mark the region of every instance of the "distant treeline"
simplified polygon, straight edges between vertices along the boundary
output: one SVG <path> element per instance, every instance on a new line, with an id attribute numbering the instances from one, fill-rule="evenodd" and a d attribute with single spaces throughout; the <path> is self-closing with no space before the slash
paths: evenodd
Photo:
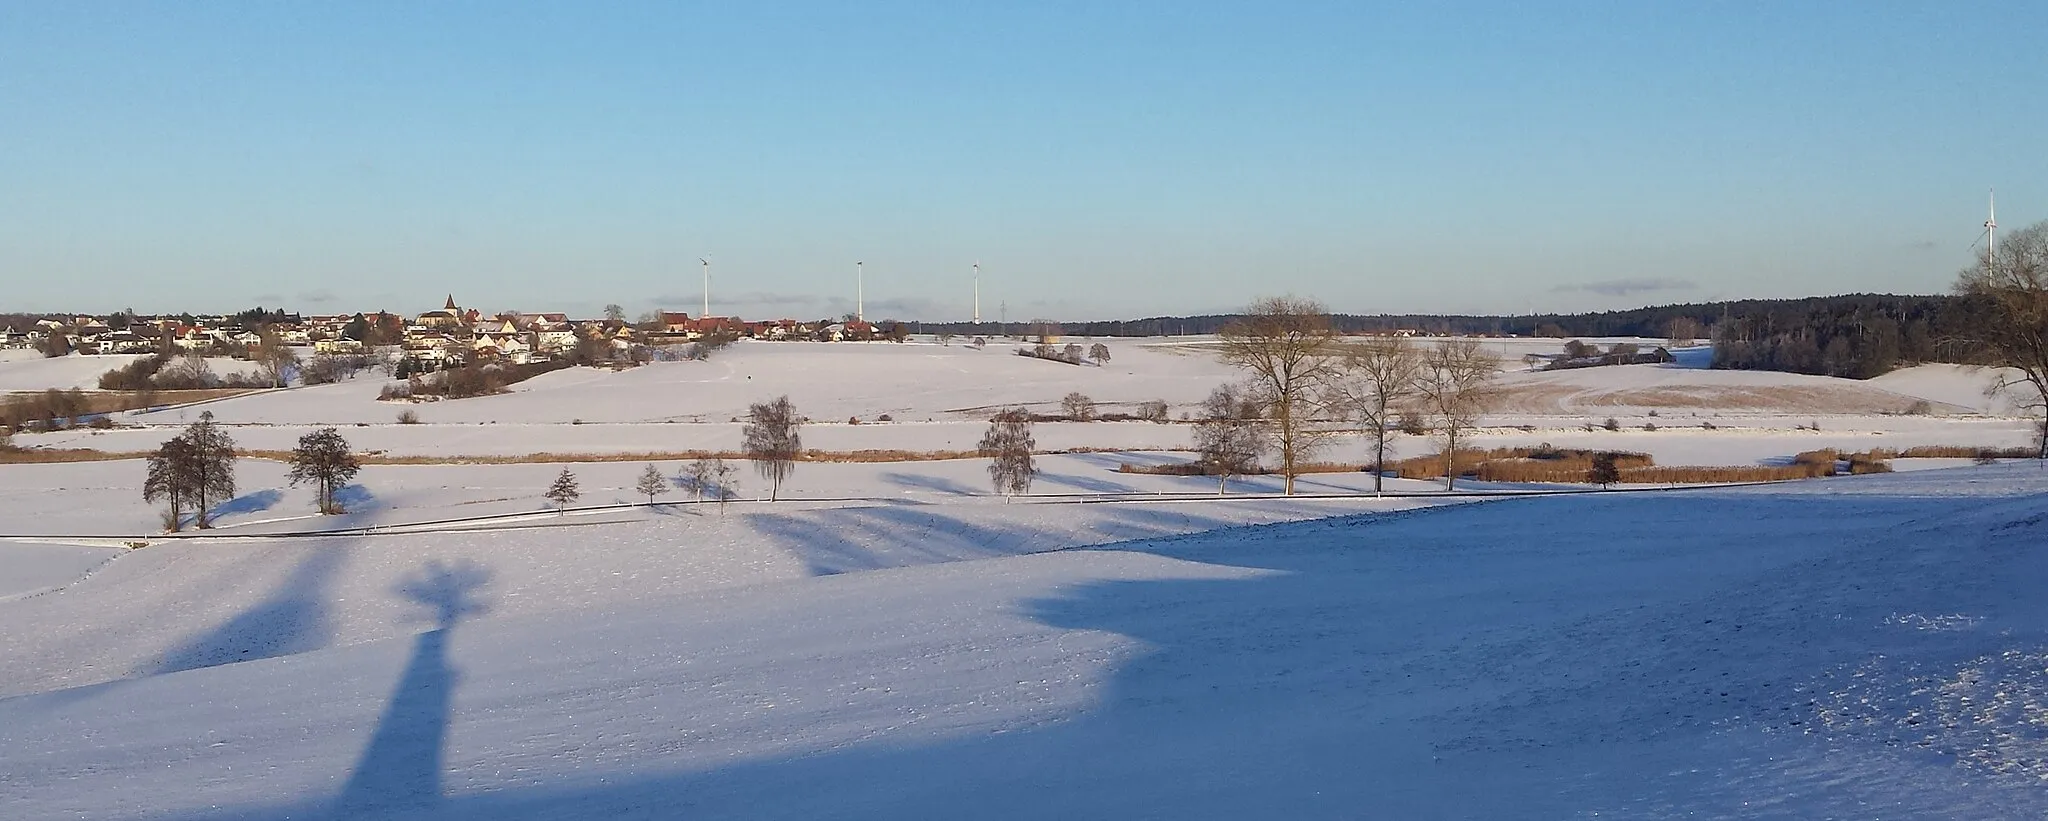
<path id="1" fill-rule="evenodd" d="M 1863 379 L 1881 375 L 1903 365 L 1927 362 L 1978 362 L 1978 350 L 1965 341 L 1980 324 L 1983 305 L 1967 298 L 1938 296 L 1912 297 L 1856 295 L 1799 300 L 1734 314 L 1714 327 L 1714 368 L 1782 371 Z"/>
<path id="2" fill-rule="evenodd" d="M 1945 296 L 1858 295 L 1782 300 L 1748 300 L 1670 305 L 1594 313 L 1517 315 L 1509 316 L 1420 314 L 1332 315 L 1332 323 L 1344 333 L 1415 331 L 1433 335 L 1504 335 L 1560 338 L 1621 337 L 1670 338 L 1675 331 L 1705 339 L 1707 330 L 1730 318 L 1808 313 L 1839 303 L 1881 307 L 1896 314 L 1919 313 L 1954 300 Z M 1239 316 L 1226 314 L 1082 322 L 1054 322 L 1063 334 L 1083 336 L 1161 336 L 1215 333 Z M 997 335 L 1033 335 L 1039 321 L 996 323 L 911 323 L 913 332 Z"/>
<path id="3" fill-rule="evenodd" d="M 1559 338 L 1635 337 L 1715 343 L 1714 368 L 1772 370 L 1867 379 L 1912 362 L 1973 362 L 1972 349 L 1958 342 L 1973 324 L 1972 306 L 1960 297 L 1856 294 L 1781 300 L 1747 300 L 1669 305 L 1598 313 L 1501 316 L 1413 314 L 1391 315 L 1332 315 L 1333 325 L 1346 334 L 1412 331 L 1433 335 L 1494 335 Z M 1059 333 L 1072 336 L 1160 336 L 1215 333 L 1238 317 L 1232 314 L 1088 322 L 914 323 L 914 332 L 1030 336 L 1049 325 Z"/>

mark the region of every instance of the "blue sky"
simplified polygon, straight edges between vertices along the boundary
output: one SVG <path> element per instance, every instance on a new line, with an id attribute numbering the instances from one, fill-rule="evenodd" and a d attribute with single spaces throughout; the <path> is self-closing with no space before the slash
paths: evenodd
<path id="1" fill-rule="evenodd" d="M 2004 227 L 2048 218 L 2048 109 L 2040 105 L 2048 5 L 1966 8 L 1940 3 L 1019 3 L 1021 4 L 0 3 L 0 310 L 224 310 L 279 302 L 306 312 L 436 308 L 446 292 L 482 309 L 698 308 L 700 255 L 712 258 L 714 313 L 815 316 L 851 310 L 856 260 L 865 262 L 869 318 L 966 319 L 972 262 L 982 261 L 984 318 L 1102 318 L 1228 311 L 1261 294 L 1300 293 L 1350 313 L 1589 310 L 1704 299 L 1944 290 L 1980 232 L 1986 188 L 1998 186 Z"/>

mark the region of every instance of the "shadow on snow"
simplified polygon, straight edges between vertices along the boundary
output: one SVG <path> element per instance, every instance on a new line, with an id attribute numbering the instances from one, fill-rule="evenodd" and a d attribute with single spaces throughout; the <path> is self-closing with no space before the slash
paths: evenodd
<path id="1" fill-rule="evenodd" d="M 324 646 L 331 638 L 333 628 L 325 591 L 350 554 L 348 548 L 336 546 L 306 547 L 306 556 L 268 599 L 173 648 L 137 675 L 153 675 L 302 653 Z"/>
<path id="2" fill-rule="evenodd" d="M 453 691 L 460 677 L 447 660 L 447 646 L 454 627 L 463 617 L 483 612 L 486 607 L 478 595 L 491 576 L 485 569 L 468 563 L 446 565 L 434 560 L 417 576 L 399 584 L 398 593 L 425 609 L 435 628 L 417 636 L 411 656 L 369 742 L 334 805 L 337 817 L 348 818 L 433 808 L 442 798 L 441 776 Z"/>
<path id="3" fill-rule="evenodd" d="M 1937 753 L 1868 744 L 1850 773 L 1813 744 L 1798 748 L 1812 766 L 1768 768 L 1717 757 L 1714 744 L 1734 729 L 1799 739 L 1797 685 L 1868 660 L 1875 648 L 1944 662 L 2045 640 L 2029 586 L 2048 569 L 2048 557 L 1995 536 L 1962 539 L 1955 523 L 2012 500 L 1701 494 L 1678 497 L 1572 497 L 1247 528 L 1236 538 L 1121 545 L 1187 561 L 1273 571 L 1232 579 L 1083 582 L 1020 604 L 1027 617 L 1053 630 L 1108 631 L 1135 639 L 1146 652 L 1122 661 L 1090 707 L 1055 721 L 1008 728 L 972 727 L 664 775 L 439 797 L 433 769 L 453 677 L 440 653 L 452 618 L 422 640 L 348 792 L 366 797 L 355 815 L 496 819 L 608 818 L 1475 817 L 1666 814 L 1675 808 L 1716 816 L 1769 813 L 1742 802 L 1757 795 L 1804 795 L 1853 816 L 1872 799 L 1910 801 L 1938 810 L 1947 795 L 1910 779 L 1954 765 Z M 969 545 L 990 535 L 917 508 L 872 508 L 848 523 L 762 515 L 764 533 L 817 546 L 813 566 L 874 566 L 884 559 L 859 546 L 861 530 L 915 528 Z M 1887 626 L 1897 611 L 1993 613 L 2015 601 L 2022 617 L 1972 633 L 1902 633 Z M 423 600 L 464 601 L 482 579 L 428 582 Z M 2042 795 L 2022 789 L 2010 799 L 2038 813 Z M 1818 804 L 1792 802 L 1779 815 L 1815 811 Z"/>

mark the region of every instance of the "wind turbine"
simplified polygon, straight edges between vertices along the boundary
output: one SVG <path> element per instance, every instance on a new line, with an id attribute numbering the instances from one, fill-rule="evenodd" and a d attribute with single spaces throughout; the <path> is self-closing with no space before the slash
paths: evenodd
<path id="1" fill-rule="evenodd" d="M 707 258 L 700 257 L 703 273 L 703 298 L 702 309 L 700 315 L 700 320 L 709 315 L 708 300 L 710 276 L 710 264 Z"/>
<path id="2" fill-rule="evenodd" d="M 1987 240 L 1987 267 L 1995 264 L 1996 244 L 1996 232 L 1997 224 L 1995 218 L 1995 188 L 1990 193 L 1988 216 L 1985 225 Z"/>
<path id="3" fill-rule="evenodd" d="M 855 317 L 856 321 L 864 321 L 864 263 L 857 260 L 857 296 Z"/>
<path id="4" fill-rule="evenodd" d="M 978 260 L 973 265 L 973 284 L 974 288 L 973 310 L 972 323 L 978 325 L 981 321 L 979 310 L 979 264 Z"/>
<path id="5" fill-rule="evenodd" d="M 1984 230 L 1978 239 L 1985 243 L 1986 251 L 1984 263 L 1985 272 L 1988 276 L 1993 272 L 1996 262 L 1996 231 L 1997 225 L 1995 217 L 1995 189 L 1991 191 L 1987 219 L 1983 224 Z M 1971 248 L 1975 248 L 1977 243 L 1973 242 Z"/>

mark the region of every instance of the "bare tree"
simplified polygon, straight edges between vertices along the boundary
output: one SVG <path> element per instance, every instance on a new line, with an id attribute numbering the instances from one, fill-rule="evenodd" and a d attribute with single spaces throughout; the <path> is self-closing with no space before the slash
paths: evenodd
<path id="1" fill-rule="evenodd" d="M 721 514 L 725 511 L 726 503 L 736 496 L 733 479 L 733 469 L 722 459 L 715 457 L 698 458 L 688 466 L 681 477 L 686 487 L 694 492 L 699 503 L 703 502 L 707 494 L 719 503 Z"/>
<path id="2" fill-rule="evenodd" d="M 322 515 L 337 514 L 346 512 L 336 498 L 337 491 L 346 485 L 360 470 L 360 465 L 349 449 L 348 443 L 338 433 L 337 428 L 329 427 L 302 436 L 292 454 L 287 478 L 292 486 L 307 482 L 314 484 L 316 491 L 316 504 Z"/>
<path id="3" fill-rule="evenodd" d="M 1416 392 L 1416 382 L 1423 356 L 1408 339 L 1400 337 L 1376 337 L 1349 348 L 1343 360 L 1341 374 L 1329 381 L 1326 402 L 1333 408 L 1356 418 L 1373 445 L 1374 491 L 1382 493 L 1388 440 L 1402 429 L 1398 415 Z"/>
<path id="4" fill-rule="evenodd" d="M 787 395 L 769 402 L 751 404 L 749 414 L 749 420 L 743 429 L 743 451 L 754 463 L 757 470 L 771 485 L 771 502 L 779 499 L 779 488 L 793 471 L 795 463 L 803 452 L 799 431 L 802 421 Z"/>
<path id="5" fill-rule="evenodd" d="M 1225 326 L 1220 333 L 1223 361 L 1250 372 L 1249 392 L 1274 423 L 1286 493 L 1292 495 L 1298 466 L 1321 444 L 1326 435 L 1313 427 L 1317 389 L 1338 374 L 1339 350 L 1325 307 L 1310 298 L 1270 297 L 1256 301 L 1245 312 L 1245 316 Z"/>
<path id="6" fill-rule="evenodd" d="M 259 331 L 259 340 L 252 352 L 254 360 L 261 366 L 263 373 L 269 377 L 273 388 L 283 387 L 289 370 L 299 362 L 297 354 L 283 339 L 274 327 L 266 326 Z"/>
<path id="7" fill-rule="evenodd" d="M 1220 496 L 1226 492 L 1228 477 L 1249 475 L 1257 470 L 1259 456 L 1271 447 L 1271 434 L 1265 422 L 1260 404 L 1242 386 L 1226 384 L 1215 389 L 1200 407 L 1201 418 L 1195 424 L 1193 436 L 1199 463 L 1206 472 L 1217 477 Z"/>
<path id="8" fill-rule="evenodd" d="M 1068 393 L 1062 400 L 1061 405 L 1063 415 L 1072 420 L 1084 422 L 1094 420 L 1096 415 L 1095 404 L 1091 398 L 1077 391 Z"/>
<path id="9" fill-rule="evenodd" d="M 1034 339 L 1040 345 L 1050 346 L 1063 332 L 1060 325 L 1049 320 L 1040 319 L 1030 322 L 1026 332 L 1026 337 Z"/>
<path id="10" fill-rule="evenodd" d="M 566 466 L 561 471 L 543 496 L 556 504 L 559 513 L 569 504 L 573 503 L 580 498 L 580 490 L 575 476 Z"/>
<path id="11" fill-rule="evenodd" d="M 1599 452 L 1592 456 L 1588 473 L 1588 481 L 1604 488 L 1620 481 L 1620 474 L 1617 462 L 1617 455 L 1612 452 Z"/>
<path id="12" fill-rule="evenodd" d="M 211 412 L 206 412 L 180 435 L 166 442 L 147 460 L 143 494 L 146 501 L 166 500 L 171 508 L 165 519 L 167 530 L 181 529 L 183 507 L 189 503 L 196 511 L 194 526 L 203 529 L 210 527 L 209 511 L 213 503 L 231 498 L 235 492 L 233 440 L 214 423 Z"/>
<path id="13" fill-rule="evenodd" d="M 235 493 L 234 465 L 235 445 L 231 437 L 215 423 L 211 411 L 202 412 L 199 421 L 188 427 L 184 435 L 192 444 L 192 463 L 189 471 L 191 495 L 196 507 L 196 526 L 202 529 L 211 527 L 209 515 L 212 504 L 230 499 Z"/>
<path id="14" fill-rule="evenodd" d="M 1107 345 L 1099 342 L 1090 346 L 1088 353 L 1088 358 L 1093 361 L 1099 366 L 1106 365 L 1111 359 L 1111 354 Z"/>
<path id="15" fill-rule="evenodd" d="M 1680 316 L 1671 319 L 1667 324 L 1667 343 L 1670 348 L 1677 348 L 1690 347 L 1697 343 L 1701 330 L 1699 322 L 1690 317 Z"/>
<path id="16" fill-rule="evenodd" d="M 49 330 L 45 336 L 36 343 L 35 347 L 37 351 L 47 358 L 56 358 L 66 356 L 73 352 L 73 347 L 68 333 L 63 328 L 54 328 Z"/>
<path id="17" fill-rule="evenodd" d="M 1496 396 L 1491 384 L 1501 368 L 1498 358 L 1474 339 L 1446 339 L 1423 351 L 1416 381 L 1416 393 L 1426 409 L 1435 419 L 1443 447 L 1447 490 L 1455 489 L 1455 455 L 1467 435 L 1476 425 L 1478 417 L 1490 407 Z"/>
<path id="18" fill-rule="evenodd" d="M 1007 497 L 1028 492 L 1036 471 L 1033 459 L 1035 445 L 1030 414 L 1023 407 L 1005 409 L 992 418 L 990 425 L 979 445 L 981 455 L 992 460 L 988 468 L 995 490 Z"/>
<path id="19" fill-rule="evenodd" d="M 194 460 L 191 441 L 180 435 L 165 442 L 147 459 L 143 495 L 146 502 L 167 501 L 168 508 L 163 519 L 166 530 L 174 532 L 182 529 L 184 508 L 191 500 L 191 478 L 189 474 Z"/>
<path id="20" fill-rule="evenodd" d="M 2048 222 L 2044 220 L 1999 239 L 1995 254 L 1988 248 L 1979 253 L 1978 265 L 1960 272 L 1956 288 L 1976 315 L 1971 332 L 1991 362 L 2017 372 L 2001 376 L 1989 390 L 1995 394 L 2024 385 L 2031 389 L 2032 397 L 2025 405 L 2042 415 L 2036 456 L 2048 460 Z"/>
<path id="21" fill-rule="evenodd" d="M 610 322 L 623 322 L 626 314 L 624 308 L 617 304 L 608 304 L 604 306 L 603 311 L 606 320 Z"/>
<path id="22" fill-rule="evenodd" d="M 646 496 L 650 507 L 654 502 L 655 497 L 670 492 L 672 487 L 666 477 L 652 463 L 648 463 L 639 477 L 635 487 L 636 491 Z"/>
<path id="23" fill-rule="evenodd" d="M 220 381 L 201 352 L 192 351 L 166 364 L 158 372 L 153 381 L 158 387 L 166 389 L 197 389 L 219 387 Z"/>

